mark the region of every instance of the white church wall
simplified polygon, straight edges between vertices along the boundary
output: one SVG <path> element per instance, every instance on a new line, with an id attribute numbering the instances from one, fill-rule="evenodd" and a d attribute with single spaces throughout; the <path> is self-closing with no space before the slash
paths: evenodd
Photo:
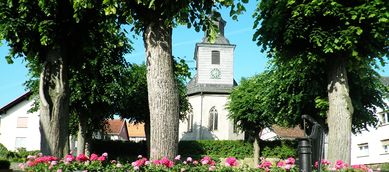
<path id="1" fill-rule="evenodd" d="M 187 129 L 188 121 L 186 120 L 180 121 L 180 127 L 179 131 L 180 135 L 180 139 L 185 140 L 240 140 L 244 139 L 244 133 L 233 133 L 233 122 L 227 118 L 228 112 L 225 107 L 227 101 L 228 95 L 222 94 L 199 94 L 197 95 L 189 97 L 189 102 L 193 108 L 193 125 L 192 132 L 188 132 Z M 215 107 L 218 113 L 218 125 L 217 130 L 210 131 L 208 127 L 209 125 L 209 121 L 210 111 L 212 107 Z"/>

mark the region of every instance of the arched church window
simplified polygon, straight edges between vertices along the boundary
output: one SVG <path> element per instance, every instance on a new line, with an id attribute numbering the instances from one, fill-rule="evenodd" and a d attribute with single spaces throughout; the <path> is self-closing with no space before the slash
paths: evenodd
<path id="1" fill-rule="evenodd" d="M 212 64 L 220 64 L 220 51 L 212 51 Z"/>
<path id="2" fill-rule="evenodd" d="M 218 113 L 215 107 L 215 106 L 211 108 L 209 114 L 209 120 L 208 127 L 210 131 L 217 130 L 218 126 Z"/>

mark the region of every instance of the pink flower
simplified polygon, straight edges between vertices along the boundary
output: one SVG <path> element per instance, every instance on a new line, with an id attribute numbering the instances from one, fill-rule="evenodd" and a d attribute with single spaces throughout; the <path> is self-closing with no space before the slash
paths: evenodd
<path id="1" fill-rule="evenodd" d="M 88 157 L 84 154 L 79 154 L 76 158 L 76 160 L 80 162 L 84 162 L 88 160 Z"/>
<path id="2" fill-rule="evenodd" d="M 328 160 L 321 160 L 321 165 L 327 166 L 331 164 L 330 163 Z M 316 160 L 314 167 L 317 169 L 318 167 L 318 163 Z"/>
<path id="3" fill-rule="evenodd" d="M 293 157 L 289 157 L 286 161 L 286 164 L 291 164 L 291 165 L 295 164 L 295 159 Z"/>
<path id="4" fill-rule="evenodd" d="M 200 160 L 201 164 L 206 165 L 206 164 L 211 165 L 211 166 L 216 164 L 215 161 L 214 161 L 210 158 L 212 157 L 206 156 L 204 157 Z"/>
<path id="5" fill-rule="evenodd" d="M 107 157 L 108 155 L 108 153 L 104 152 L 102 155 L 102 156 Z"/>
<path id="6" fill-rule="evenodd" d="M 272 165 L 273 164 L 269 161 L 265 161 L 267 160 L 263 161 L 259 167 L 262 168 L 270 168 Z"/>
<path id="7" fill-rule="evenodd" d="M 161 165 L 163 165 L 169 168 L 173 167 L 174 166 L 174 162 L 169 160 L 167 157 L 163 157 L 160 161 Z"/>
<path id="8" fill-rule="evenodd" d="M 143 156 L 142 155 L 138 155 L 138 159 L 141 159 Z"/>
<path id="9" fill-rule="evenodd" d="M 181 155 L 177 155 L 174 159 L 178 161 L 181 159 Z"/>
<path id="10" fill-rule="evenodd" d="M 24 170 L 25 167 L 23 163 L 19 163 L 18 166 L 20 169 Z"/>
<path id="11" fill-rule="evenodd" d="M 286 170 L 290 170 L 291 169 L 293 165 L 290 164 L 286 164 L 285 167 Z"/>
<path id="12" fill-rule="evenodd" d="M 28 155 L 27 158 L 28 160 L 32 160 L 36 159 L 36 156 L 30 155 Z"/>
<path id="13" fill-rule="evenodd" d="M 92 161 L 96 161 L 98 159 L 98 155 L 93 153 L 92 155 L 91 153 L 90 160 Z"/>
<path id="14" fill-rule="evenodd" d="M 234 157 L 228 157 L 225 161 L 225 165 L 228 166 L 238 166 L 238 162 L 236 158 Z"/>
<path id="15" fill-rule="evenodd" d="M 192 158 L 191 157 L 187 157 L 186 161 L 191 162 L 192 162 Z"/>
<path id="16" fill-rule="evenodd" d="M 57 172 L 62 172 L 62 169 L 58 169 Z"/>
<path id="17" fill-rule="evenodd" d="M 285 162 L 281 160 L 281 162 L 280 160 L 277 164 L 277 167 L 281 168 L 285 166 L 287 164 Z"/>
<path id="18" fill-rule="evenodd" d="M 73 159 L 75 159 L 73 155 L 67 154 L 69 155 L 66 155 L 64 159 L 65 159 L 66 162 L 71 162 L 75 160 Z"/>
<path id="19" fill-rule="evenodd" d="M 52 166 L 57 165 L 58 162 L 56 161 L 51 161 L 51 163 L 50 163 Z"/>
<path id="20" fill-rule="evenodd" d="M 208 170 L 211 171 L 217 170 L 216 169 L 216 167 L 212 165 L 213 166 L 210 166 Z"/>
<path id="21" fill-rule="evenodd" d="M 194 160 L 193 163 L 195 165 L 199 164 L 200 163 L 196 160 Z"/>
<path id="22" fill-rule="evenodd" d="M 336 161 L 335 168 L 338 169 L 336 170 L 341 169 L 345 167 L 345 163 L 341 160 L 337 160 L 339 161 Z"/>
<path id="23" fill-rule="evenodd" d="M 140 159 L 136 160 L 138 161 L 132 162 L 132 166 L 133 166 L 136 167 L 134 166 L 140 167 L 146 164 L 147 160 L 146 158 L 144 158 Z"/>
<path id="24" fill-rule="evenodd" d="M 100 158 L 99 156 L 97 160 L 101 162 L 106 160 L 106 156 L 100 156 Z"/>

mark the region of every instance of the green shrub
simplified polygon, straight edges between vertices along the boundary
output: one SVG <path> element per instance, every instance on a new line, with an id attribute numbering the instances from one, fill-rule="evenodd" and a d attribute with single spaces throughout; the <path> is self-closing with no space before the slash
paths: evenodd
<path id="1" fill-rule="evenodd" d="M 0 160 L 0 169 L 10 169 L 10 161 L 6 160 Z"/>
<path id="2" fill-rule="evenodd" d="M 380 164 L 379 167 L 380 169 L 381 167 L 381 171 L 389 171 L 389 163 L 383 163 L 385 164 Z"/>
<path id="3" fill-rule="evenodd" d="M 0 158 L 6 158 L 8 154 L 9 151 L 7 149 L 4 145 L 0 143 Z"/>
<path id="4" fill-rule="evenodd" d="M 26 159 L 28 155 L 36 155 L 40 152 L 39 150 L 29 151 L 28 151 L 24 148 L 18 148 L 17 151 L 9 151 L 6 157 L 8 159 L 13 162 L 24 162 Z"/>
<path id="5" fill-rule="evenodd" d="M 239 140 L 198 140 L 196 141 L 180 141 L 178 146 L 179 150 L 178 154 L 179 154 L 183 157 L 191 157 L 197 159 L 201 158 L 203 156 L 208 155 L 216 159 L 232 156 L 241 159 L 253 156 L 253 148 L 252 143 Z M 116 141 L 94 140 L 90 143 L 91 153 L 101 154 L 106 152 L 110 155 L 108 159 L 118 159 L 122 161 L 134 161 L 138 155 L 146 155 L 147 151 L 146 142 L 139 142 L 139 143 L 127 141 Z M 260 145 L 261 147 L 261 155 L 267 157 L 286 158 L 292 156 L 297 158 L 297 141 L 283 140 L 276 140 L 274 141 L 261 141 Z"/>
<path id="6" fill-rule="evenodd" d="M 179 154 L 183 156 L 190 156 L 194 158 L 200 158 L 201 156 L 208 155 L 214 158 L 223 158 L 232 156 L 237 158 L 242 159 L 246 157 L 252 157 L 253 153 L 253 149 L 251 143 L 238 140 L 200 140 L 196 141 L 179 141 Z"/>
<path id="7" fill-rule="evenodd" d="M 284 159 L 290 157 L 296 157 L 298 156 L 297 152 L 297 148 L 298 144 L 297 140 L 276 140 L 274 141 L 263 141 L 261 144 L 261 156 L 267 157 Z"/>
<path id="8" fill-rule="evenodd" d="M 109 159 L 114 159 L 122 161 L 122 162 L 135 160 L 136 159 L 138 155 L 146 155 L 147 146 L 145 141 L 139 142 L 126 141 L 110 140 L 92 140 L 90 144 L 90 152 L 93 153 L 101 154 L 105 152 L 109 154 Z"/>

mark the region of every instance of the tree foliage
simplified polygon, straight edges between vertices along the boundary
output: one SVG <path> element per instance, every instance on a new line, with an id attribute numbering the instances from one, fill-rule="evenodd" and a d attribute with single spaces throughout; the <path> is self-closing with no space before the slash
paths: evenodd
<path id="1" fill-rule="evenodd" d="M 227 107 L 230 113 L 228 117 L 234 121 L 238 128 L 247 133 L 251 134 L 259 132 L 261 130 L 274 124 L 274 117 L 271 117 L 272 113 L 266 113 L 266 110 L 263 105 L 264 99 L 268 98 L 264 96 L 265 90 L 267 89 L 266 84 L 266 80 L 268 76 L 268 73 L 263 73 L 247 79 L 243 78 L 238 86 L 234 88 L 229 97 L 229 101 Z"/>
<path id="2" fill-rule="evenodd" d="M 308 114 L 325 116 L 327 108 L 326 84 L 327 80 L 325 65 L 332 62 L 330 57 L 337 53 L 347 57 L 347 72 L 349 76 L 350 94 L 355 111 L 353 121 L 355 131 L 366 128 L 366 124 L 376 124 L 376 120 L 372 116 L 378 107 L 385 107 L 382 97 L 386 90 L 380 81 L 380 76 L 373 70 L 372 66 L 378 67 L 373 59 L 378 58 L 381 62 L 388 51 L 388 21 L 387 4 L 380 0 L 372 1 L 359 1 L 355 3 L 334 0 L 322 1 L 312 1 L 308 2 L 289 0 L 282 1 L 262 1 L 258 7 L 256 15 L 256 25 L 258 29 L 253 38 L 263 47 L 263 51 L 268 50 L 274 66 L 271 70 L 275 72 L 273 84 L 268 85 L 281 85 L 277 88 L 270 89 L 280 93 L 279 101 L 270 101 L 282 106 L 269 106 L 278 108 L 279 114 Z M 297 104 L 292 102 L 300 102 L 305 104 Z M 276 113 L 277 110 L 270 110 Z M 297 118 L 291 121 L 299 120 Z"/>
<path id="3" fill-rule="evenodd" d="M 379 78 L 372 68 L 379 67 L 376 60 L 384 64 L 384 58 L 388 53 L 388 33 L 389 23 L 388 3 L 381 0 L 357 1 L 352 2 L 340 0 L 311 1 L 289 0 L 274 1 L 266 0 L 260 2 L 255 15 L 255 28 L 257 28 L 254 38 L 264 51 L 268 50 L 268 56 L 279 64 L 293 65 L 299 63 L 305 67 L 326 72 L 321 77 L 325 77 L 327 96 L 316 99 L 317 107 L 325 107 L 325 98 L 328 98 L 327 123 L 329 127 L 329 159 L 334 162 L 337 158 L 350 162 L 350 153 L 342 154 L 341 151 L 350 152 L 351 124 L 360 128 L 364 126 L 366 121 L 370 124 L 374 124 L 374 118 L 370 116 L 376 109 L 362 110 L 375 105 L 382 106 L 383 89 L 379 82 Z M 356 89 L 366 89 L 363 95 L 374 93 L 369 102 L 362 101 L 361 94 L 355 93 Z M 371 81 L 367 87 L 360 85 L 363 81 L 367 81 L 367 77 Z M 315 78 L 306 77 L 314 81 Z M 354 110 L 359 112 L 353 114 Z"/>
<path id="4" fill-rule="evenodd" d="M 113 15 L 107 15 L 104 11 L 105 7 L 102 2 L 98 1 L 91 2 L 81 1 L 17 1 L 9 0 L 0 2 L 0 38 L 4 38 L 11 49 L 7 57 L 8 62 L 12 62 L 12 58 L 17 57 L 22 57 L 27 60 L 29 69 L 32 76 L 37 76 L 41 74 L 41 82 L 39 90 L 44 109 L 41 108 L 41 123 L 45 132 L 50 131 L 42 134 L 42 142 L 44 146 L 43 152 L 46 154 L 53 154 L 61 157 L 66 151 L 67 129 L 69 113 L 68 109 L 69 105 L 69 78 L 75 75 L 90 64 L 95 67 L 104 61 L 100 55 L 100 61 L 96 56 L 103 54 L 109 56 L 116 52 L 125 50 L 129 47 L 123 33 L 120 32 L 120 26 L 117 21 L 117 16 Z M 123 55 L 119 52 L 115 58 L 120 61 L 117 57 Z M 92 87 L 96 87 L 97 83 L 92 83 Z M 75 98 L 82 95 L 74 94 Z M 79 106 L 91 105 L 87 103 Z M 58 136 L 51 135 L 58 133 Z M 45 149 L 50 147 L 50 151 Z"/>

